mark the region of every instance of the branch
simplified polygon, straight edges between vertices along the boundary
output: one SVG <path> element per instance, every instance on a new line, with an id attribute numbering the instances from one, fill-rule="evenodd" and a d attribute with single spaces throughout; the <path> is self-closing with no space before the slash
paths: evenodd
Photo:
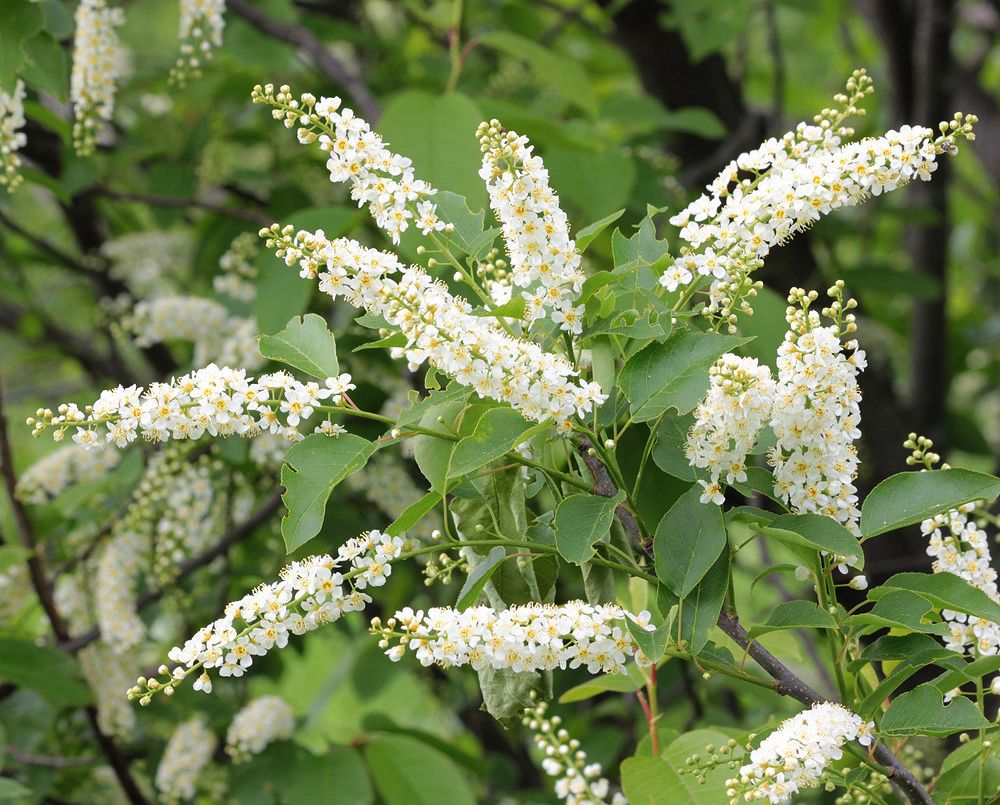
<path id="1" fill-rule="evenodd" d="M 2 468 L 2 478 L 17 532 L 24 547 L 30 552 L 27 563 L 32 584 L 57 639 L 63 641 L 69 638 L 68 628 L 55 605 L 53 589 L 47 578 L 31 524 L 25 508 L 16 494 L 16 478 L 3 404 L 2 384 L 0 386 L 0 464 Z M 146 800 L 131 774 L 127 760 L 121 753 L 114 740 L 100 728 L 97 711 L 95 705 L 88 705 L 84 709 L 97 742 L 116 776 L 123 791 L 132 805 L 146 805 Z"/>
<path id="2" fill-rule="evenodd" d="M 381 116 L 381 107 L 374 95 L 361 78 L 354 73 L 329 50 L 312 32 L 298 25 L 274 19 L 248 0 L 228 0 L 227 7 L 262 32 L 276 39 L 298 47 L 310 57 L 318 71 L 328 80 L 343 87 L 353 98 L 362 116 L 374 124 Z"/>
<path id="3" fill-rule="evenodd" d="M 753 659 L 775 681 L 774 689 L 780 694 L 789 696 L 809 706 L 829 700 L 804 682 L 759 643 L 750 641 L 735 612 L 722 611 L 716 624 Z M 914 805 L 935 805 L 929 795 L 912 773 L 892 752 L 885 744 L 877 743 L 873 751 L 875 759 L 887 769 L 886 774 L 890 781 L 899 788 Z M 591 455 L 592 443 L 585 437 L 581 436 L 578 441 L 585 462 L 596 480 L 595 493 L 607 497 L 613 497 L 618 492 L 606 468 L 596 455 Z M 616 511 L 619 520 L 629 535 L 638 540 L 646 552 L 651 554 L 650 548 L 642 542 L 637 523 L 629 511 L 620 506 Z"/>
<path id="4" fill-rule="evenodd" d="M 145 194 L 101 188 L 95 192 L 110 199 L 143 203 L 155 207 L 184 209 L 195 208 L 249 222 L 258 227 L 268 226 L 273 222 L 271 218 L 255 210 L 227 206 L 197 199 L 151 194 Z"/>
<path id="5" fill-rule="evenodd" d="M 746 631 L 739 622 L 736 613 L 723 611 L 720 615 L 716 625 L 750 655 L 775 681 L 778 692 L 791 697 L 809 706 L 826 701 L 824 697 L 800 679 L 779 660 L 760 644 L 749 639 Z M 887 778 L 904 793 L 911 803 L 923 805 L 934 805 L 931 797 L 912 773 L 885 744 L 878 742 L 873 749 L 874 758 L 887 769 Z"/>
<path id="6" fill-rule="evenodd" d="M 269 498 L 246 520 L 234 527 L 221 537 L 219 541 L 202 553 L 189 559 L 180 565 L 175 583 L 180 581 L 224 554 L 234 545 L 251 534 L 255 529 L 270 519 L 280 506 L 281 498 L 276 494 Z M 100 638 L 100 632 L 97 626 L 75 637 L 66 637 L 61 644 L 61 648 L 74 654 Z M 142 608 L 160 599 L 165 593 L 165 589 L 149 590 L 138 598 L 137 607 Z"/>
<path id="7" fill-rule="evenodd" d="M 595 480 L 594 494 L 612 499 L 617 495 L 618 490 L 603 462 L 597 457 L 593 444 L 588 437 L 581 435 L 578 439 L 579 452 L 585 464 Z M 616 510 L 617 517 L 632 541 L 639 545 L 647 554 L 652 555 L 652 544 L 648 537 L 643 536 L 642 532 L 633 514 L 623 503 Z"/>

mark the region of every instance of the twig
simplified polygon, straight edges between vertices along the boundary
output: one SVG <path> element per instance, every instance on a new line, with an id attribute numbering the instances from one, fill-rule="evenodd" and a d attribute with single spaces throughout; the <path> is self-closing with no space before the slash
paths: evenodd
<path id="1" fill-rule="evenodd" d="M 12 745 L 8 745 L 3 751 L 4 755 L 23 765 L 36 766 L 59 769 L 95 765 L 100 762 L 97 758 L 73 758 L 35 755 L 25 752 Z"/>
<path id="2" fill-rule="evenodd" d="M 213 545 L 202 553 L 189 559 L 179 566 L 178 573 L 174 581 L 178 582 L 223 555 L 235 544 L 248 536 L 259 526 L 266 522 L 279 508 L 281 501 L 280 496 L 276 494 L 269 498 L 247 519 L 230 530 Z M 100 630 L 95 627 L 75 637 L 68 637 L 62 641 L 61 648 L 74 654 L 100 638 Z M 138 598 L 137 607 L 142 608 L 160 599 L 166 591 L 162 589 L 148 591 Z"/>
<path id="3" fill-rule="evenodd" d="M 268 226 L 273 222 L 271 218 L 260 212 L 253 210 L 223 205 L 201 200 L 196 198 L 188 198 L 151 194 L 146 194 L 102 188 L 95 192 L 110 199 L 143 203 L 155 207 L 184 209 L 195 208 L 241 220 L 248 221 L 258 227 Z"/>
<path id="4" fill-rule="evenodd" d="M 604 464 L 597 456 L 593 444 L 588 437 L 581 435 L 578 439 L 579 453 L 595 481 L 593 492 L 600 496 L 611 498 L 617 496 L 618 490 Z M 641 547 L 648 554 L 652 555 L 652 545 L 648 538 L 644 537 L 637 521 L 631 511 L 623 504 L 616 509 L 617 517 L 632 541 Z"/>
<path id="5" fill-rule="evenodd" d="M 276 39 L 298 47 L 310 57 L 316 67 L 329 81 L 341 85 L 353 98 L 362 115 L 374 124 L 381 115 L 381 108 L 373 93 L 359 76 L 354 73 L 329 50 L 312 32 L 301 26 L 274 19 L 248 0 L 228 0 L 227 7 L 262 32 Z"/>
<path id="6" fill-rule="evenodd" d="M 16 494 L 16 478 L 3 404 L 2 382 L 0 385 L 0 459 L 3 481 L 17 532 L 23 545 L 29 552 L 27 563 L 32 584 L 57 639 L 61 642 L 69 638 L 68 628 L 55 605 L 53 590 L 47 578 L 32 526 L 22 503 Z M 84 709 L 98 744 L 115 774 L 124 793 L 133 805 L 146 805 L 146 799 L 138 787 L 128 767 L 128 761 L 121 753 L 114 740 L 100 728 L 96 707 L 88 705 Z"/>

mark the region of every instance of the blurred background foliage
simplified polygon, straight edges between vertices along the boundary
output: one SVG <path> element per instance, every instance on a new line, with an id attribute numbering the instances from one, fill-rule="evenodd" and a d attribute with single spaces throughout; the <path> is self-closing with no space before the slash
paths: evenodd
<path id="1" fill-rule="evenodd" d="M 868 68 L 878 89 L 858 132 L 874 134 L 907 123 L 934 125 L 958 109 L 980 116 L 978 141 L 941 166 L 933 181 L 825 218 L 772 256 L 760 275 L 767 285 L 745 330 L 758 338 L 751 350 L 770 362 L 785 330 L 784 297 L 791 285 L 822 288 L 841 277 L 860 304 L 860 339 L 871 361 L 864 382 L 861 492 L 903 466 L 905 433 L 913 429 L 934 437 L 939 452 L 954 463 L 995 473 L 1000 463 L 1000 262 L 997 183 L 1000 179 L 1000 4 L 995 0 L 603 0 L 468 0 L 457 28 L 451 0 L 231 0 L 223 44 L 201 77 L 180 88 L 166 83 L 177 52 L 177 4 L 160 0 L 130 0 L 121 37 L 131 54 L 112 129 L 94 157 L 74 156 L 67 107 L 73 4 L 41 0 L 42 23 L 21 41 L 21 70 L 30 87 L 23 187 L 0 200 L 0 366 L 19 469 L 51 449 L 18 424 L 37 407 L 65 399 L 91 399 L 108 384 L 149 381 L 190 365 L 190 348 L 177 343 L 139 350 L 115 335 L 115 297 L 143 294 L 116 272 L 119 259 L 149 260 L 155 281 L 179 292 L 210 296 L 220 257 L 236 235 L 279 220 L 392 247 L 340 187 L 328 181 L 320 159 L 248 101 L 254 83 L 272 82 L 319 95 L 340 94 L 435 186 L 464 195 L 473 210 L 486 207 L 475 128 L 493 116 L 535 142 L 576 230 L 624 208 L 617 225 L 627 236 L 650 214 L 662 239 L 675 240 L 667 219 L 738 153 L 818 112 L 856 66 Z M 295 745 L 278 746 L 229 775 L 230 796 L 241 803 L 370 801 L 374 792 L 389 802 L 550 799 L 520 730 L 507 731 L 481 710 L 475 677 L 386 664 L 360 619 L 347 619 L 267 660 L 268 672 L 231 682 L 231 697 L 180 692 L 170 706 L 142 711 L 143 737 L 128 748 L 139 768 L 153 769 L 173 723 L 200 709 L 220 731 L 250 693 L 282 694 L 301 719 Z M 780 698 L 714 679 L 694 689 L 691 666 L 675 662 L 663 668 L 664 733 L 724 724 L 736 735 L 787 710 Z M 0 646 L 0 679 L 9 681 L 0 710 L 8 744 L 21 753 L 88 754 L 87 738 L 63 727 L 76 723 L 46 682 L 45 661 L 23 682 Z M 153 633 L 198 623 L 219 604 L 275 572 L 285 559 L 276 532 L 265 529 L 233 552 L 222 576 L 187 583 L 184 607 L 166 607 L 153 619 Z M 563 713 L 595 759 L 613 769 L 642 736 L 635 699 L 589 691 Z M 308 308 L 330 312 L 293 273 L 263 254 L 253 310 L 261 330 L 271 333 Z M 86 769 L 24 764 L 18 774 L 51 801 L 111 801 L 111 787 Z M 367 339 L 344 307 L 332 319 L 351 372 L 363 363 L 370 378 L 359 384 L 358 403 L 375 410 L 387 394 L 379 377 L 400 373 L 382 352 L 349 352 Z M 93 502 L 134 481 L 126 465 L 107 480 L 32 513 L 50 544 L 92 513 Z M 325 530 L 303 553 L 386 521 L 371 496 L 345 486 L 335 494 Z M 874 583 L 895 571 L 928 568 L 923 540 L 918 535 L 875 544 L 867 566 Z M 382 610 L 427 603 L 416 570 L 401 567 L 380 602 Z M 742 612 L 766 612 L 782 593 L 775 586 L 748 587 L 756 569 L 745 569 L 738 586 Z M 42 633 L 38 607 L 28 606 L 5 626 L 0 641 Z M 642 497 L 663 512 L 683 486 L 652 468 L 643 483 L 663 494 Z M 586 253 L 589 271 L 615 263 L 610 227 Z M 770 645 L 805 663 L 807 646 L 785 633 L 770 635 Z M 337 82 L 302 33 L 334 56 L 351 83 Z M 15 19 L 24 0 L 0 0 L 0 20 Z M 555 680 L 557 696 L 585 680 L 571 671 Z M 172 233 L 169 241 L 120 240 L 150 230 Z M 427 781 L 419 796 L 397 786 L 410 775 Z M 417 242 L 404 239 L 399 252 L 412 259 Z M 8 512 L 2 508 L 6 542 L 14 542 Z M 636 464 L 646 435 L 634 429 Z"/>

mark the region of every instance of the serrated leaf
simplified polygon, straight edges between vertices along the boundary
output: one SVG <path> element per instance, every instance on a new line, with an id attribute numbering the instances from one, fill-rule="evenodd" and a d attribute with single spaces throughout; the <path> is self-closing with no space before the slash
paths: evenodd
<path id="1" fill-rule="evenodd" d="M 592 242 L 609 226 L 620 218 L 625 211 L 624 207 L 581 229 L 576 233 L 575 242 L 576 248 L 579 253 L 583 254 Z"/>
<path id="2" fill-rule="evenodd" d="M 395 521 L 386 528 L 386 533 L 395 536 L 403 534 L 414 526 L 440 503 L 442 496 L 439 492 L 431 491 L 422 498 L 409 506 Z"/>
<path id="3" fill-rule="evenodd" d="M 637 756 L 626 759 L 621 766 L 622 788 L 631 805 L 720 805 L 727 802 L 725 780 L 732 776 L 732 771 L 725 763 L 707 771 L 703 782 L 699 782 L 699 776 L 691 773 L 687 760 L 691 755 L 704 752 L 705 745 L 725 746 L 730 736 L 714 730 L 694 730 L 679 737 L 663 750 L 661 757 Z"/>
<path id="4" fill-rule="evenodd" d="M 868 495 L 862 504 L 861 530 L 864 537 L 870 537 L 919 522 L 967 503 L 978 500 L 991 501 L 1000 494 L 1000 478 L 969 470 L 955 468 L 920 472 L 905 472 L 894 475 L 882 481 Z"/>
<path id="5" fill-rule="evenodd" d="M 964 613 L 996 623 L 1000 623 L 1000 605 L 984 592 L 957 576 L 946 572 L 929 574 L 912 572 L 897 573 L 878 587 L 869 591 L 868 597 L 872 600 L 877 600 L 892 590 L 903 590 L 915 593 L 928 600 L 939 609 L 947 609 Z"/>
<path id="6" fill-rule="evenodd" d="M 470 572 L 458 596 L 455 607 L 458 611 L 463 612 L 475 603 L 478 599 L 490 578 L 507 556 L 505 548 L 501 546 L 496 546 L 490 550 L 486 557 L 477 563 Z"/>
<path id="7" fill-rule="evenodd" d="M 646 682 L 638 668 L 635 664 L 627 666 L 626 674 L 607 674 L 595 677 L 571 688 L 560 696 L 559 703 L 564 704 L 573 703 L 590 699 L 605 692 L 626 693 L 631 693 L 644 686 Z"/>
<path id="8" fill-rule="evenodd" d="M 622 491 L 615 498 L 609 498 L 584 493 L 567 496 L 557 506 L 553 523 L 556 537 L 556 545 L 561 556 L 568 561 L 578 564 L 584 563 L 593 557 L 595 544 L 608 536 L 614 517 L 615 510 L 625 497 Z"/>
<path id="9" fill-rule="evenodd" d="M 703 397 L 709 385 L 708 370 L 718 357 L 744 343 L 745 339 L 713 333 L 703 333 L 688 329 L 680 329 L 672 332 L 664 343 L 652 343 L 634 355 L 624 364 L 619 377 L 620 386 L 630 402 L 634 421 L 654 420 L 670 408 L 675 408 L 681 415 L 692 410 Z"/>
<path id="10" fill-rule="evenodd" d="M 318 534 L 325 518 L 326 503 L 337 484 L 363 467 L 376 448 L 375 444 L 352 434 L 347 433 L 334 438 L 321 434 L 313 434 L 291 447 L 286 454 L 281 473 L 281 482 L 285 489 L 282 499 L 287 511 L 281 522 L 281 531 L 288 552 L 290 553 Z"/>
<path id="11" fill-rule="evenodd" d="M 463 401 L 471 395 L 472 389 L 453 382 L 446 388 L 439 391 L 433 391 L 421 399 L 418 391 L 411 391 L 408 396 L 412 403 L 411 407 L 400 412 L 396 420 L 397 427 L 404 428 L 408 425 L 419 423 L 431 408 L 457 401 Z"/>
<path id="12" fill-rule="evenodd" d="M 309 314 L 290 319 L 282 331 L 274 335 L 263 335 L 258 338 L 259 350 L 262 356 L 294 367 L 317 379 L 322 380 L 339 375 L 339 362 L 337 356 L 335 337 L 321 316 L 314 314 Z"/>
<path id="13" fill-rule="evenodd" d="M 912 630 L 921 633 L 944 635 L 949 633 L 948 627 L 941 623 L 924 623 L 924 618 L 934 607 L 928 599 L 916 593 L 905 590 L 891 590 L 876 601 L 875 605 L 870 611 L 852 616 L 845 621 L 852 631 L 860 628 L 868 632 L 883 628 Z"/>
<path id="14" fill-rule="evenodd" d="M 700 503 L 701 485 L 694 485 L 678 499 L 664 515 L 656 530 L 653 543 L 656 575 L 674 594 L 682 598 L 690 593 L 713 565 L 727 544 L 725 524 L 721 508 L 714 504 L 704 504 Z"/>
<path id="15" fill-rule="evenodd" d="M 753 626 L 748 633 L 750 639 L 755 639 L 764 634 L 778 630 L 807 628 L 814 629 L 837 629 L 837 623 L 831 614 L 811 601 L 797 600 L 782 602 L 773 610 L 765 624 Z"/>
<path id="16" fill-rule="evenodd" d="M 728 587 L 730 576 L 730 557 L 728 551 L 724 550 L 705 576 L 685 598 L 677 597 L 665 584 L 660 584 L 657 589 L 657 605 L 665 619 L 673 606 L 677 606 L 674 619 L 671 623 L 670 632 L 675 637 L 679 634 L 681 639 L 689 644 L 692 653 L 697 654 L 707 644 L 709 631 L 713 628 L 719 617 Z M 679 628 L 677 624 L 679 618 L 680 624 Z"/>
<path id="17" fill-rule="evenodd" d="M 75 707 L 88 704 L 92 701 L 91 692 L 82 679 L 78 666 L 74 658 L 67 654 L 48 647 L 38 646 L 29 641 L 11 637 L 0 637 L 0 680 L 34 690 L 55 707 Z"/>
<path id="18" fill-rule="evenodd" d="M 941 692 L 930 685 L 924 684 L 893 699 L 883 715 L 879 727 L 880 734 L 887 736 L 925 735 L 935 737 L 943 737 L 966 730 L 988 729 L 991 724 L 970 700 L 958 696 L 945 706 Z"/>
<path id="19" fill-rule="evenodd" d="M 473 431 L 455 445 L 451 457 L 448 473 L 448 478 L 457 478 L 472 472 L 501 457 L 536 434 L 549 429 L 549 423 L 532 423 L 525 420 L 518 412 L 506 407 L 498 407 L 489 410 L 479 419 Z"/>

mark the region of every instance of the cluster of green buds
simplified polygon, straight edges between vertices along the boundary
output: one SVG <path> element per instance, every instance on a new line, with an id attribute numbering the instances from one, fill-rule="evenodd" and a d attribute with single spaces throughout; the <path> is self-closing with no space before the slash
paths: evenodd
<path id="1" fill-rule="evenodd" d="M 167 665 L 160 665 L 157 670 L 158 676 L 163 677 L 163 681 L 156 677 L 150 678 L 143 676 L 138 677 L 135 685 L 127 690 L 126 695 L 129 702 L 138 701 L 139 705 L 145 707 L 149 705 L 155 695 L 160 694 L 169 697 L 173 695 L 177 687 L 183 679 L 174 677 Z"/>
<path id="2" fill-rule="evenodd" d="M 852 127 L 841 126 L 842 121 L 853 116 L 863 117 L 867 111 L 860 105 L 866 96 L 874 92 L 873 81 L 864 68 L 854 71 L 845 85 L 845 92 L 835 95 L 833 99 L 836 107 L 823 109 L 813 119 L 814 123 L 824 128 L 833 130 L 836 135 L 842 137 L 851 137 L 856 133 Z"/>
<path id="3" fill-rule="evenodd" d="M 844 289 L 845 285 L 844 280 L 837 280 L 834 285 L 827 289 L 827 295 L 834 300 L 829 306 L 822 309 L 821 314 L 830 320 L 838 327 L 838 334 L 842 337 L 849 335 L 857 331 L 856 316 L 851 311 L 857 307 L 857 300 L 852 298 L 845 299 Z"/>
<path id="4" fill-rule="evenodd" d="M 906 465 L 911 466 L 921 465 L 928 470 L 934 469 L 941 460 L 940 455 L 932 451 L 934 443 L 930 438 L 911 432 L 903 444 L 904 448 L 911 451 L 910 455 L 906 457 Z M 945 463 L 941 465 L 941 469 L 948 469 L 949 465 Z"/>
<path id="5" fill-rule="evenodd" d="M 951 120 L 939 122 L 938 127 L 942 134 L 934 142 L 936 153 L 946 153 L 950 155 L 957 153 L 957 140 L 964 139 L 971 142 L 975 139 L 974 127 L 978 122 L 978 117 L 973 114 L 964 114 L 960 112 L 956 112 Z"/>
<path id="6" fill-rule="evenodd" d="M 470 570 L 468 563 L 461 555 L 451 556 L 443 551 L 437 558 L 428 562 L 422 571 L 425 578 L 424 584 L 429 587 L 438 582 L 445 584 L 450 583 L 453 573 L 457 571 L 462 574 L 468 574 Z"/>
<path id="7" fill-rule="evenodd" d="M 720 281 L 713 285 L 710 303 L 702 309 L 702 314 L 712 323 L 713 329 L 720 332 L 724 326 L 728 334 L 737 334 L 739 315 L 753 316 L 753 301 L 763 287 L 763 282 L 750 279 L 750 273 L 763 265 L 763 259 L 749 259 L 739 264 L 738 268 L 729 279 Z"/>
<path id="8" fill-rule="evenodd" d="M 684 765 L 678 772 L 683 775 L 692 775 L 701 784 L 705 784 L 707 773 L 717 768 L 727 768 L 736 769 L 741 765 L 744 754 L 750 751 L 749 741 L 754 738 L 751 734 L 746 747 L 741 746 L 735 739 L 730 739 L 724 744 L 720 746 L 710 743 L 704 746 L 704 753 L 696 753 L 689 756 L 685 759 Z"/>

